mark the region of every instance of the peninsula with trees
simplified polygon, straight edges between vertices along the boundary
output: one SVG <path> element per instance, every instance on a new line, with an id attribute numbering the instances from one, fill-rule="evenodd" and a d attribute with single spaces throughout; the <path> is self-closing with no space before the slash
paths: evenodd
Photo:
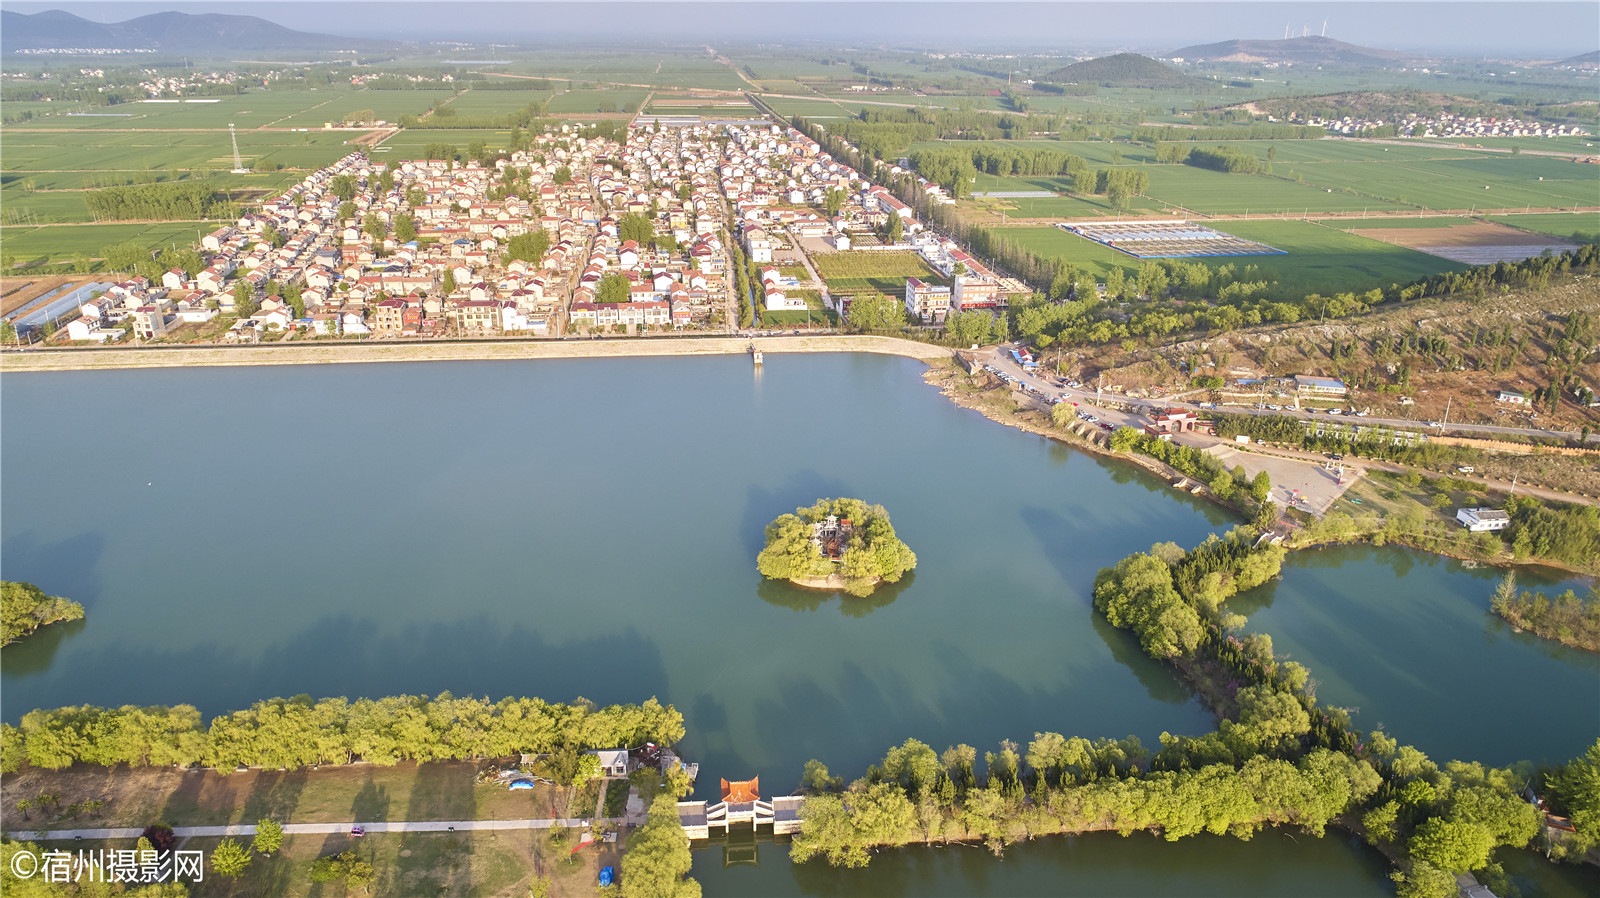
<path id="1" fill-rule="evenodd" d="M 8 645 L 49 624 L 82 619 L 85 614 L 82 605 L 72 600 L 47 595 L 38 587 L 31 583 L 16 581 L 0 581 L 0 644 Z"/>
<path id="2" fill-rule="evenodd" d="M 854 596 L 868 596 L 881 582 L 895 583 L 917 564 L 915 553 L 897 537 L 885 508 L 853 498 L 822 499 L 815 504 L 778 517 L 765 529 L 766 543 L 756 560 L 759 572 L 768 579 L 785 579 L 802 587 L 840 589 Z"/>

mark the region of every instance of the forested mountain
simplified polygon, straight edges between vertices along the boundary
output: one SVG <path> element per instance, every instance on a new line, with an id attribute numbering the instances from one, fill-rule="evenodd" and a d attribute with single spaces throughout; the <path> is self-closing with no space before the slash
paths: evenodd
<path id="1" fill-rule="evenodd" d="M 1384 65 L 1406 62 L 1415 58 L 1411 54 L 1360 46 L 1320 36 L 1304 36 L 1271 40 L 1232 40 L 1203 45 L 1188 46 L 1171 52 L 1168 56 L 1193 61 L 1213 61 L 1257 63 Z"/>
<path id="2" fill-rule="evenodd" d="M 11 54 L 20 50 L 53 49 L 139 49 L 198 55 L 267 50 L 382 50 L 400 46 L 395 42 L 341 37 L 295 31 L 253 16 L 167 12 L 152 14 L 117 23 L 96 23 L 57 9 L 30 15 L 0 10 L 0 51 Z"/>
<path id="3" fill-rule="evenodd" d="M 1190 86 L 1198 81 L 1154 59 L 1133 53 L 1123 53 L 1076 63 L 1050 73 L 1040 80 L 1055 83 L 1095 84 L 1120 87 L 1181 88 Z"/>

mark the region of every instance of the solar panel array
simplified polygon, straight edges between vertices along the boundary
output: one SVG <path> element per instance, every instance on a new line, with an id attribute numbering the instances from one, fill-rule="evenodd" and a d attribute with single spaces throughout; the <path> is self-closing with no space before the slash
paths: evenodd
<path id="1" fill-rule="evenodd" d="M 1138 258 L 1178 258 L 1282 254 L 1282 250 L 1186 221 L 1130 222 L 1067 224 L 1058 225 L 1066 230 Z"/>

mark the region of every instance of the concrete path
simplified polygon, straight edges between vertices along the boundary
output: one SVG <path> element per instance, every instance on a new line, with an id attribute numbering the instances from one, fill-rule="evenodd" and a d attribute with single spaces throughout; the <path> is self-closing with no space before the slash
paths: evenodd
<path id="1" fill-rule="evenodd" d="M 557 818 L 549 819 L 430 821 L 397 821 L 285 824 L 283 830 L 285 834 L 328 834 L 349 833 L 354 826 L 361 826 L 366 833 L 476 831 L 571 828 L 593 823 L 623 824 L 624 818 Z M 49 830 L 41 837 L 36 830 L 15 830 L 8 833 L 11 838 L 30 841 L 128 839 L 139 838 L 143 828 L 99 828 L 93 829 Z M 198 837 L 254 836 L 257 828 L 253 823 L 215 826 L 174 827 L 173 832 L 179 838 Z"/>

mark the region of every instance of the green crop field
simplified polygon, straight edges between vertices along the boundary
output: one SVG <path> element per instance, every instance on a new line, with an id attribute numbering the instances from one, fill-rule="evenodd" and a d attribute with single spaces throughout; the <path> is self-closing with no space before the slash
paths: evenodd
<path id="1" fill-rule="evenodd" d="M 1464 270 L 1464 265 L 1304 221 L 1276 220 L 1272 221 L 1232 221 L 1215 223 L 1218 230 L 1284 250 L 1286 255 L 1242 256 L 1200 260 L 1216 268 L 1229 263 L 1239 269 L 1255 265 L 1262 279 L 1278 282 L 1274 293 L 1281 296 L 1360 291 L 1409 282 L 1441 272 Z M 1045 258 L 1060 258 L 1092 272 L 1101 280 L 1112 265 L 1131 273 L 1138 268 L 1142 260 L 1054 227 L 1004 228 L 1002 234 Z"/>
<path id="2" fill-rule="evenodd" d="M 454 146 L 458 152 L 464 152 L 472 142 L 482 140 L 489 148 L 504 148 L 510 141 L 510 130 L 478 129 L 419 129 L 415 130 L 403 130 L 389 137 L 379 146 L 386 152 L 375 152 L 372 158 L 393 164 L 400 161 L 425 158 L 425 147 L 430 144 L 440 143 Z"/>
<path id="3" fill-rule="evenodd" d="M 636 111 L 650 91 L 640 88 L 616 88 L 607 90 L 585 89 L 562 91 L 554 94 L 547 109 L 552 114 L 576 114 L 602 112 L 617 112 L 630 113 Z"/>
<path id="4" fill-rule="evenodd" d="M 548 90 L 520 90 L 498 89 L 494 90 L 468 90 L 458 95 L 448 103 L 448 108 L 453 109 L 458 116 L 473 117 L 503 116 L 520 111 L 532 103 L 549 100 L 556 92 Z"/>
<path id="5" fill-rule="evenodd" d="M 810 260 L 820 276 L 831 285 L 836 281 L 855 279 L 878 278 L 899 278 L 902 282 L 905 277 L 919 277 L 937 281 L 937 277 L 920 255 L 910 252 L 847 252 L 817 253 Z"/>
<path id="6" fill-rule="evenodd" d="M 209 131 L 184 131 L 18 132 L 8 129 L 0 137 L 1 163 L 5 172 L 64 171 L 230 169 L 234 166 L 229 135 L 225 129 Z M 238 133 L 238 143 L 245 166 L 322 167 L 350 152 L 344 143 L 355 134 L 347 132 L 250 131 Z"/>
<path id="7" fill-rule="evenodd" d="M 857 105 L 852 106 L 849 100 L 841 100 L 837 103 L 823 99 L 798 99 L 781 97 L 763 96 L 763 100 L 780 115 L 812 117 L 821 119 L 847 117 L 857 114 L 861 107 Z"/>
<path id="8" fill-rule="evenodd" d="M 1506 215 L 1492 217 L 1493 221 L 1530 231 L 1570 239 L 1576 238 L 1579 242 L 1600 242 L 1600 212 Z"/>
<path id="9" fill-rule="evenodd" d="M 37 263 L 70 261 L 78 257 L 99 258 L 104 247 L 132 240 L 141 242 L 153 248 L 175 246 L 182 248 L 197 246 L 200 234 L 217 228 L 218 222 L 163 222 L 154 224 L 78 224 L 42 227 L 11 226 L 0 228 L 0 244 L 20 262 Z"/>
<path id="10" fill-rule="evenodd" d="M 747 104 L 710 106 L 666 106 L 653 104 L 640 114 L 645 118 L 668 116 L 699 116 L 709 119 L 752 119 L 764 117 L 756 108 Z"/>

